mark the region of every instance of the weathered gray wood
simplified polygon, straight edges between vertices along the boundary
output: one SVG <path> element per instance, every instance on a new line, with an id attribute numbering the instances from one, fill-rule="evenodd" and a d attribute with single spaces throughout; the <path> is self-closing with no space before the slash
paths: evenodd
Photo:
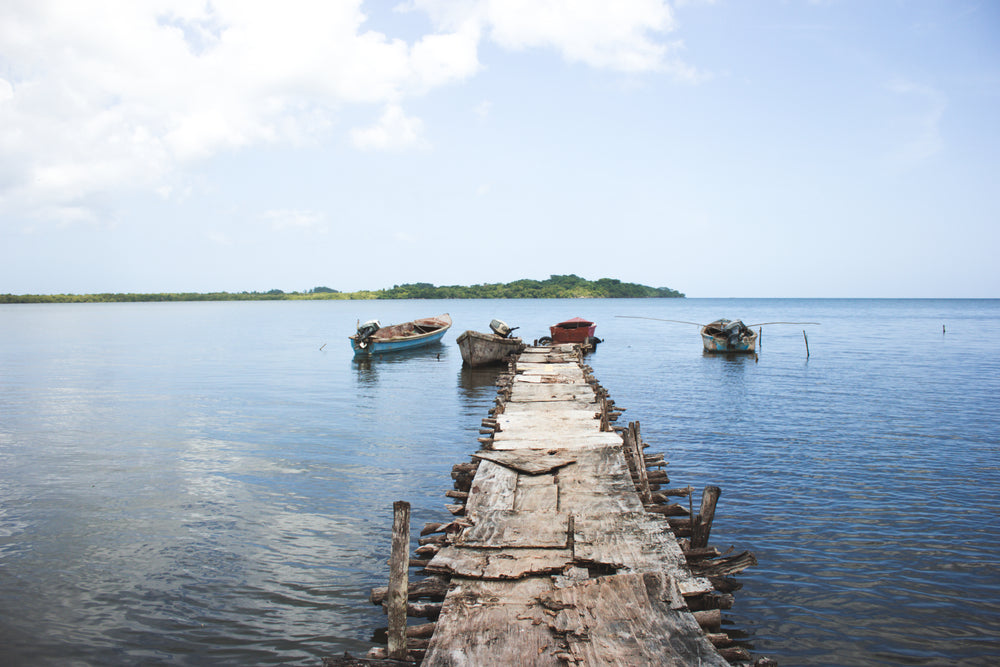
<path id="1" fill-rule="evenodd" d="M 547 611 L 535 601 L 542 595 L 554 589 L 551 578 L 533 578 L 520 581 L 490 581 L 468 582 L 460 579 L 457 588 L 446 600 L 439 622 L 422 663 L 422 667 L 468 667 L 480 665 L 561 665 L 556 653 L 560 650 L 557 639 L 547 623 Z"/>
<path id="2" fill-rule="evenodd" d="M 748 568 L 757 564 L 757 560 L 753 554 L 749 552 L 741 552 L 741 553 L 728 557 L 713 560 L 701 561 L 692 564 L 692 569 L 700 575 L 705 576 L 724 576 L 738 573 Z"/>
<path id="3" fill-rule="evenodd" d="M 446 579 L 439 577 L 429 577 L 425 579 L 408 585 L 408 598 L 412 600 L 424 597 L 434 600 L 443 600 L 448 590 L 448 583 Z M 380 605 L 384 603 L 388 596 L 388 587 L 378 587 L 373 589 L 369 599 L 373 604 Z"/>
<path id="4" fill-rule="evenodd" d="M 408 594 L 408 575 L 409 559 L 408 555 L 410 536 L 409 524 L 410 516 L 410 503 L 403 501 L 397 501 L 393 504 L 394 518 L 390 558 L 390 574 L 387 600 L 388 626 L 388 656 L 392 659 L 402 660 L 406 658 L 406 640 L 405 631 L 407 623 L 406 617 Z"/>
<path id="5" fill-rule="evenodd" d="M 677 596 L 671 577 L 661 572 L 610 576 L 586 581 L 577 585 L 555 590 L 543 599 L 543 603 L 557 613 L 551 622 L 554 630 L 565 638 L 575 664 L 596 665 L 660 665 L 728 667 L 728 663 L 722 658 L 707 639 L 690 612 L 675 608 Z"/>
<path id="6" fill-rule="evenodd" d="M 556 482 L 555 475 L 519 475 L 518 484 L 515 495 L 514 510 L 519 512 L 556 511 L 559 505 L 559 488 Z"/>
<path id="7" fill-rule="evenodd" d="M 549 548 L 535 549 L 522 548 L 514 552 L 495 549 L 460 547 L 449 547 L 441 550 L 426 567 L 428 572 L 483 579 L 511 580 L 533 575 L 550 574 L 558 573 L 573 561 L 573 553 L 568 549 L 553 549 Z"/>
<path id="8" fill-rule="evenodd" d="M 535 450 L 502 450 L 500 451 L 482 451 L 475 453 L 474 457 L 491 461 L 521 473 L 532 475 L 551 472 L 556 469 L 574 463 L 574 458 L 559 456 L 563 452 Z"/>
<path id="9" fill-rule="evenodd" d="M 512 509 L 517 483 L 517 475 L 516 471 L 488 460 L 484 460 L 471 484 L 469 496 L 466 502 L 466 516 L 473 518 L 482 511 Z"/>
<path id="10" fill-rule="evenodd" d="M 493 548 L 564 548 L 568 545 L 569 535 L 569 515 L 564 512 L 543 511 L 481 510 L 477 513 L 475 526 L 467 528 L 453 538 L 453 545 L 458 546 Z"/>
<path id="11" fill-rule="evenodd" d="M 494 441 L 494 450 L 529 449 L 562 449 L 573 450 L 593 448 L 601 448 L 620 445 L 622 440 L 614 433 L 605 433 L 595 430 L 591 433 L 577 435 L 555 432 L 536 432 L 528 434 L 500 433 Z"/>
<path id="12" fill-rule="evenodd" d="M 592 389 L 588 385 L 570 384 L 544 384 L 518 383 L 513 386 L 510 401 L 529 402 L 572 401 L 587 401 L 593 405 L 592 411 L 596 412 L 598 406 Z"/>
<path id="13" fill-rule="evenodd" d="M 694 518 L 692 525 L 691 548 L 697 548 L 707 547 L 711 529 L 714 518 L 716 505 L 722 490 L 717 486 L 707 486 L 703 491 L 699 513 Z"/>

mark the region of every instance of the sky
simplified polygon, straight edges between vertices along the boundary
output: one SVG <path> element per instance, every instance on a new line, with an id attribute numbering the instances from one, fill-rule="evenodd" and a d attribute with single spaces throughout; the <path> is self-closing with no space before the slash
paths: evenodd
<path id="1" fill-rule="evenodd" d="M 319 286 L 345 291 L 388 288 L 398 284 L 472 285 L 571 274 L 677 289 L 690 297 L 1000 297 L 1000 3 L 992 0 L 413 0 L 144 0 L 5 0 L 0 5 L 0 293 L 27 294 L 120 292 L 303 291 Z"/>

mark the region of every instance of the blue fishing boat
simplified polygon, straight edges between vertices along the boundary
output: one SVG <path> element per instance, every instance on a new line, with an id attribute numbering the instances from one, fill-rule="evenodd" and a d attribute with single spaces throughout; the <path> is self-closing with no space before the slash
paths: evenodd
<path id="1" fill-rule="evenodd" d="M 451 316 L 446 313 L 435 317 L 423 318 L 409 322 L 382 327 L 377 320 L 368 321 L 358 326 L 356 334 L 348 338 L 356 355 L 369 355 L 405 350 L 423 346 L 440 341 L 452 324 Z"/>

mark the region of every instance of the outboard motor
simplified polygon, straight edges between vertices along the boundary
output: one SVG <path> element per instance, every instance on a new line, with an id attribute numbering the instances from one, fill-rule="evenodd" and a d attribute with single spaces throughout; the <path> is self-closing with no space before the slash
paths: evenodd
<path id="1" fill-rule="evenodd" d="M 745 328 L 744 324 L 739 319 L 728 324 L 723 327 L 723 332 L 727 335 L 728 343 L 731 347 L 736 347 L 740 342 L 741 337 Z"/>
<path id="2" fill-rule="evenodd" d="M 508 337 L 512 331 L 513 331 L 520 327 L 516 327 L 510 328 L 505 322 L 495 319 L 490 322 L 490 328 L 493 332 L 495 334 L 503 338 Z"/>
<path id="3" fill-rule="evenodd" d="M 366 348 L 371 337 L 381 326 L 378 320 L 371 320 L 359 325 L 357 328 L 357 336 L 358 346 L 362 349 Z"/>

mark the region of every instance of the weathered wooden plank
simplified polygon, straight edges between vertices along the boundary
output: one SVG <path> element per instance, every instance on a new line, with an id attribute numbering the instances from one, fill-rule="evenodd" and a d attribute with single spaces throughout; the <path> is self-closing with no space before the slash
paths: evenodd
<path id="1" fill-rule="evenodd" d="M 518 383 L 512 386 L 510 401 L 519 402 L 546 401 L 586 401 L 594 403 L 596 412 L 597 406 L 593 390 L 588 385 L 570 384 L 544 384 Z"/>
<path id="2" fill-rule="evenodd" d="M 597 412 L 597 404 L 586 401 L 575 402 L 510 403 L 508 403 L 504 412 L 497 416 L 497 424 L 501 432 L 522 429 L 529 429 L 548 424 L 571 427 L 582 427 L 599 431 L 599 420 L 595 419 Z"/>
<path id="3" fill-rule="evenodd" d="M 438 624 L 422 663 L 422 667 L 466 667 L 478 665 L 564 665 L 555 655 L 562 650 L 547 622 L 547 611 L 536 600 L 554 588 L 550 578 L 531 578 L 518 581 L 471 581 L 456 578 L 458 586 L 445 603 Z"/>
<path id="4" fill-rule="evenodd" d="M 611 485 L 595 484 L 589 489 L 574 488 L 566 491 L 560 479 L 558 495 L 559 509 L 572 514 L 583 513 L 599 514 L 643 512 L 644 507 L 636 494 L 630 494 Z"/>
<path id="5" fill-rule="evenodd" d="M 568 436 L 564 433 L 554 432 L 540 432 L 535 435 L 529 434 L 498 434 L 492 443 L 495 450 L 529 449 L 563 449 L 575 451 L 590 448 L 605 448 L 611 446 L 620 445 L 620 439 L 616 434 L 596 431 L 588 434 L 575 434 Z"/>
<path id="6" fill-rule="evenodd" d="M 580 559 L 591 560 L 633 570 L 653 570 L 668 567 L 677 567 L 687 572 L 682 551 L 674 538 L 666 530 L 666 523 L 643 512 L 619 514 L 612 520 L 604 514 L 575 514 L 574 539 L 576 554 Z"/>
<path id="7" fill-rule="evenodd" d="M 524 362 L 518 364 L 515 382 L 519 376 L 534 375 L 541 375 L 550 376 L 557 375 L 575 379 L 583 383 L 584 377 L 583 371 L 578 364 L 574 362 L 560 363 L 532 363 Z"/>
<path id="8" fill-rule="evenodd" d="M 560 383 L 575 383 L 579 382 L 581 378 L 574 376 L 554 374 L 533 374 L 517 375 L 514 380 L 515 383 L 523 383 L 545 384 Z"/>
<path id="9" fill-rule="evenodd" d="M 480 510 L 476 516 L 474 525 L 465 529 L 453 539 L 453 545 L 458 546 L 493 548 L 497 549 L 506 547 L 523 548 L 564 548 L 568 546 L 569 538 L 569 515 L 564 512 L 546 511 Z"/>
<path id="10" fill-rule="evenodd" d="M 472 483 L 468 499 L 466 503 L 466 516 L 472 518 L 483 511 L 508 510 L 512 508 L 517 484 L 517 475 L 516 471 L 488 460 L 483 460 L 478 469 Z"/>
<path id="11" fill-rule="evenodd" d="M 574 515 L 574 554 L 577 561 L 605 565 L 622 571 L 645 572 L 671 571 L 685 594 L 707 593 L 713 589 L 706 577 L 695 576 L 687 569 L 685 557 L 675 539 L 665 531 L 665 524 L 642 512 L 627 514 Z"/>
<path id="12" fill-rule="evenodd" d="M 548 511 L 556 511 L 559 507 L 559 489 L 554 475 L 547 474 L 534 476 L 524 475 L 519 476 L 517 489 L 515 495 L 514 510 L 521 512 Z"/>
<path id="13" fill-rule="evenodd" d="M 599 425 L 599 420 L 595 418 L 596 412 L 583 404 L 578 408 L 559 407 L 560 402 L 541 403 L 547 408 L 535 411 L 515 410 L 509 413 L 505 412 L 498 417 L 498 423 L 501 433 L 507 432 L 528 431 L 539 428 L 545 428 L 549 430 L 562 429 L 569 429 L 600 432 Z"/>
<path id="14" fill-rule="evenodd" d="M 451 546 L 442 549 L 425 567 L 428 572 L 483 579 L 512 580 L 534 575 L 554 574 L 559 572 L 573 561 L 573 555 L 569 549 L 525 548 L 514 551 L 480 548 Z"/>
<path id="15" fill-rule="evenodd" d="M 674 582 L 664 573 L 638 573 L 597 578 L 564 588 L 554 590 L 543 598 L 543 604 L 558 611 L 552 625 L 554 630 L 565 637 L 570 652 L 578 664 L 593 665 L 661 665 L 727 667 L 728 663 L 718 653 L 704 635 L 692 614 L 684 609 Z"/>
<path id="16" fill-rule="evenodd" d="M 536 475 L 548 472 L 569 465 L 575 461 L 572 457 L 562 456 L 563 452 L 551 450 L 544 451 L 540 450 L 502 450 L 500 451 L 484 451 L 476 452 L 473 456 L 480 459 L 487 460 L 528 475 Z"/>

